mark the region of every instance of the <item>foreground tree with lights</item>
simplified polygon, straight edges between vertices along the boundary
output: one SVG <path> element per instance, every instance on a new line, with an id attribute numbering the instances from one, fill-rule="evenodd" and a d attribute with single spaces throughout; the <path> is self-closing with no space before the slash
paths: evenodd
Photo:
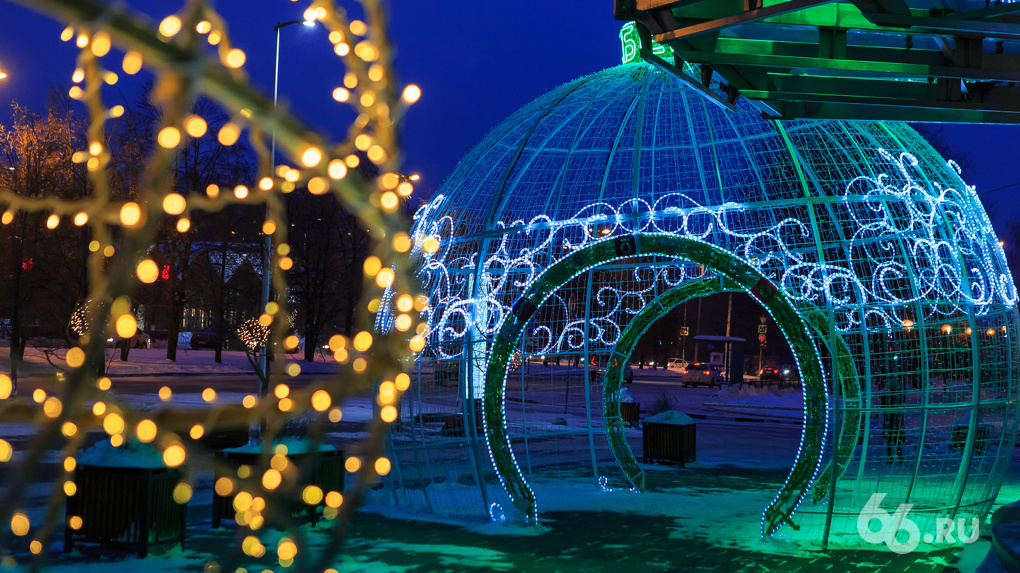
<path id="1" fill-rule="evenodd" d="M 362 331 L 331 344 L 342 367 L 334 380 L 291 394 L 285 379 L 298 373 L 278 360 L 266 375 L 274 395 L 246 398 L 243 404 L 213 404 L 211 409 L 176 408 L 169 391 L 159 393 L 166 406 L 156 411 L 135 412 L 107 392 L 111 383 L 87 365 L 102 363 L 108 332 L 127 338 L 138 329 L 130 298 L 140 284 L 155 281 L 160 268 L 147 254 L 165 220 L 176 233 L 187 234 L 195 214 L 238 203 L 267 206 L 263 231 L 285 246 L 287 225 L 281 195 L 302 185 L 314 193 L 331 193 L 372 232 L 373 260 L 394 261 L 393 268 L 372 271 L 359 311 L 368 325 L 384 293 L 417 297 L 404 262 L 411 245 L 399 207 L 400 195 L 410 195 L 397 173 L 399 157 L 396 134 L 407 104 L 418 99 L 418 87 L 400 88 L 393 73 L 385 12 L 377 0 L 363 0 L 364 21 L 351 20 L 330 1 L 311 2 L 305 17 L 318 20 L 330 30 L 330 39 L 347 69 L 349 101 L 358 114 L 343 142 L 328 142 L 248 84 L 244 71 L 245 53 L 232 45 L 225 24 L 208 1 L 194 0 L 153 28 L 147 20 L 120 7 L 86 0 L 42 0 L 23 3 L 70 23 L 60 38 L 81 48 L 70 96 L 86 105 L 90 119 L 86 142 L 73 152 L 72 160 L 87 170 L 91 193 L 83 197 L 24 196 L 11 189 L 0 190 L 4 225 L 23 213 L 58 225 L 72 223 L 91 232 L 86 319 L 80 344 L 65 352 L 66 377 L 55 394 L 13 399 L 12 379 L 0 375 L 0 394 L 5 400 L 0 415 L 5 421 L 38 422 L 38 433 L 5 484 L 0 517 L 14 535 L 4 535 L 2 551 L 42 553 L 59 527 L 82 528 L 81 518 L 65 523 L 61 515 L 64 495 L 74 495 L 75 455 L 89 429 L 102 428 L 114 449 L 134 439 L 154 446 L 168 467 L 211 465 L 214 459 L 196 440 L 212 432 L 264 423 L 267 429 L 261 461 L 243 475 L 227 478 L 222 486 L 258 501 L 238 512 L 238 520 L 257 539 L 261 528 L 274 523 L 288 532 L 271 554 L 257 541 L 224 553 L 225 570 L 242 553 L 320 570 L 328 567 L 346 532 L 346 524 L 365 487 L 391 468 L 381 449 L 387 408 L 370 424 L 370 436 L 347 469 L 358 472 L 358 483 L 345 500 L 335 491 L 317 497 L 294 486 L 299 467 L 278 460 L 269 468 L 273 435 L 286 421 L 309 411 L 319 416 L 318 424 L 340 418 L 342 401 L 353 394 L 378 391 L 381 402 L 394 402 L 397 391 L 408 388 L 399 362 L 424 345 L 422 336 L 408 334 L 411 324 L 386 336 Z M 105 105 L 103 85 L 116 83 L 117 73 L 136 74 L 144 67 L 156 75 L 152 96 L 161 111 L 156 138 L 131 198 L 113 193 L 108 121 L 123 114 L 123 107 Z M 246 132 L 259 156 L 258 179 L 250 185 L 224 182 L 182 192 L 166 176 L 191 140 L 216 145 L 233 147 Z M 326 503 L 325 517 L 335 520 L 333 532 L 321 553 L 311 554 L 287 507 L 302 496 L 307 503 Z M 44 470 L 46 451 L 61 450 L 53 492 L 41 522 L 31 522 L 21 505 L 30 482 Z M 229 112 L 231 118 L 212 134 L 207 119 L 193 113 L 193 103 L 205 95 Z M 278 248 L 271 263 L 274 292 L 286 292 L 285 271 L 292 263 Z M 285 300 L 268 304 L 258 321 L 268 326 L 289 315 Z M 289 162 L 273 170 L 267 143 L 271 132 Z M 173 490 L 176 501 L 186 504 L 193 489 L 185 479 Z M 367 177 L 352 168 L 365 159 L 376 165 L 379 177 Z M 0 440 L 0 459 L 10 460 L 10 444 Z M 282 342 L 283 329 L 273 329 L 274 345 Z M 214 402 L 215 392 L 208 390 L 203 397 Z"/>

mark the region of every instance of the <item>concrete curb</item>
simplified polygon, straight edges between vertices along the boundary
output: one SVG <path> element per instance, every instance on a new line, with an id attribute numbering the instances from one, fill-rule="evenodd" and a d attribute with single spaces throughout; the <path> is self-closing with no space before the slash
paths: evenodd
<path id="1" fill-rule="evenodd" d="M 803 420 L 793 420 L 781 418 L 766 418 L 739 416 L 733 417 L 728 417 L 700 414 L 687 414 L 692 418 L 701 420 L 720 421 L 734 422 L 773 423 L 792 425 L 803 425 Z"/>

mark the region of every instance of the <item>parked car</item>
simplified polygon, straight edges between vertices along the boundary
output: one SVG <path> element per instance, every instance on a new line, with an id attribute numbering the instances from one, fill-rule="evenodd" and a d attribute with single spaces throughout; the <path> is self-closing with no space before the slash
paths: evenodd
<path id="1" fill-rule="evenodd" d="M 681 371 L 686 369 L 688 365 L 687 361 L 683 359 L 678 358 L 671 360 L 668 364 L 668 368 L 677 370 L 681 370 Z"/>
<path id="2" fill-rule="evenodd" d="M 704 363 L 691 363 L 687 367 L 683 372 L 682 383 L 684 387 L 701 385 L 721 388 L 724 378 L 721 368 L 715 365 Z"/>
<path id="3" fill-rule="evenodd" d="M 190 345 L 192 349 L 197 349 L 206 348 L 215 350 L 218 346 L 222 344 L 222 348 L 226 348 L 226 342 L 219 334 L 218 329 L 212 328 L 209 328 L 192 334 Z"/>

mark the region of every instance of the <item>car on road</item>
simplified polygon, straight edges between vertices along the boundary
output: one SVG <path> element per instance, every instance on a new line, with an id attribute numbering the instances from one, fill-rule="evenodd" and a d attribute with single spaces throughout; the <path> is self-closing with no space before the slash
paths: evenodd
<path id="1" fill-rule="evenodd" d="M 783 365 L 778 367 L 767 366 L 762 369 L 759 375 L 760 382 L 772 381 L 777 382 L 787 382 L 791 383 L 799 380 L 799 375 L 795 366 L 789 365 Z"/>
<path id="2" fill-rule="evenodd" d="M 682 371 L 688 367 L 688 363 L 685 359 L 676 358 L 669 361 L 668 366 L 669 369 L 679 370 Z"/>
<path id="3" fill-rule="evenodd" d="M 721 388 L 724 378 L 721 368 L 717 365 L 705 363 L 691 363 L 683 371 L 682 383 L 684 387 L 703 385 L 701 386 L 717 387 Z"/>

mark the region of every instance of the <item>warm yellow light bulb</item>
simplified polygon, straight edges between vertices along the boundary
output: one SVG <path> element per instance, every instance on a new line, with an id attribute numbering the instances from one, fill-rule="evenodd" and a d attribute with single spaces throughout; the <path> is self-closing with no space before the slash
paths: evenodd
<path id="1" fill-rule="evenodd" d="M 322 151 L 315 147 L 310 147 L 304 151 L 301 157 L 302 164 L 306 167 L 314 167 L 318 165 L 322 158 Z"/>
<path id="2" fill-rule="evenodd" d="M 403 91 L 402 96 L 403 101 L 409 104 L 413 104 L 419 100 L 422 94 L 421 90 L 418 85 L 412 84 L 408 84 Z"/>
<path id="3" fill-rule="evenodd" d="M 163 460 L 166 465 L 170 467 L 178 467 L 184 462 L 186 455 L 184 448 L 178 444 L 173 444 L 164 450 L 163 455 Z"/>
<path id="4" fill-rule="evenodd" d="M 392 269 L 388 268 L 382 268 L 376 277 L 376 282 L 380 288 L 385 288 L 389 287 L 392 283 L 394 279 L 394 273 Z"/>
<path id="5" fill-rule="evenodd" d="M 135 433 L 140 441 L 144 443 L 148 443 L 153 441 L 157 434 L 157 426 L 152 420 L 144 419 L 137 424 Z"/>
<path id="6" fill-rule="evenodd" d="M 196 115 L 190 115 L 185 121 L 185 129 L 189 135 L 194 138 L 202 137 L 207 131 L 207 122 L 202 118 Z"/>
<path id="7" fill-rule="evenodd" d="M 225 60 L 226 65 L 231 68 L 240 68 L 245 63 L 246 55 L 244 51 L 240 49 L 234 48 L 227 53 Z"/>
<path id="8" fill-rule="evenodd" d="M 169 37 L 173 37 L 181 30 L 182 22 L 177 16 L 171 15 L 162 20 L 159 26 L 159 32 L 164 36 Z"/>
<path id="9" fill-rule="evenodd" d="M 137 225 L 141 219 L 141 210 L 139 205 L 134 202 L 129 202 L 122 206 L 120 213 L 120 220 L 123 225 L 130 227 Z"/>
<path id="10" fill-rule="evenodd" d="M 309 192 L 314 195 L 320 195 L 325 193 L 329 190 L 329 186 L 325 178 L 316 176 L 308 181 L 307 186 Z"/>
<path id="11" fill-rule="evenodd" d="M 91 49 L 92 53 L 97 57 L 103 57 L 110 51 L 111 45 L 111 41 L 109 35 L 104 32 L 99 32 L 93 39 Z"/>
<path id="12" fill-rule="evenodd" d="M 137 333 L 137 320 L 133 314 L 123 314 L 116 320 L 115 327 L 117 334 L 122 338 L 131 338 Z"/>
<path id="13" fill-rule="evenodd" d="M 181 137 L 180 132 L 176 127 L 168 126 L 160 130 L 157 136 L 157 140 L 160 146 L 169 149 L 175 148 L 180 143 Z"/>
<path id="14" fill-rule="evenodd" d="M 347 173 L 347 167 L 342 161 L 337 159 L 330 162 L 328 168 L 329 175 L 332 179 L 337 180 L 344 178 Z"/>
<path id="15" fill-rule="evenodd" d="M 186 205 L 186 201 L 184 197 L 177 193 L 170 193 L 163 199 L 163 208 L 165 212 L 171 215 L 178 215 L 184 212 Z"/>
<path id="16" fill-rule="evenodd" d="M 133 75 L 139 72 L 144 62 L 140 53 L 133 51 L 128 51 L 123 58 L 122 67 L 123 71 L 129 75 Z"/>
<path id="17" fill-rule="evenodd" d="M 218 139 L 221 144 L 227 146 L 231 146 L 235 144 L 239 138 L 240 134 L 240 129 L 236 124 L 229 122 L 222 126 L 218 133 Z"/>
<path id="18" fill-rule="evenodd" d="M 363 352 L 371 347 L 373 340 L 372 334 L 366 331 L 361 331 L 355 335 L 353 343 L 356 349 Z"/>
<path id="19" fill-rule="evenodd" d="M 373 255 L 366 258 L 363 264 L 363 269 L 366 275 L 370 277 L 376 276 L 382 267 L 381 260 Z"/>
<path id="20" fill-rule="evenodd" d="M 74 368 L 80 367 L 84 364 L 85 354 L 83 350 L 79 347 L 71 347 L 65 356 L 65 360 L 68 366 Z"/>

